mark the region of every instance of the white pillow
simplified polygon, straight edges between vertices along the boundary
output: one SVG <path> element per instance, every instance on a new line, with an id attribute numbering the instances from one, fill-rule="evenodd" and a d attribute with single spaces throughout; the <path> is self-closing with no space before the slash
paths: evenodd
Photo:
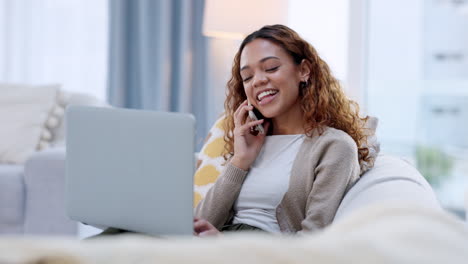
<path id="1" fill-rule="evenodd" d="M 360 161 L 360 175 L 364 174 L 367 171 L 371 169 L 374 165 L 374 163 L 377 158 L 380 151 L 380 143 L 377 138 L 376 135 L 376 131 L 378 123 L 378 118 L 371 116 L 370 115 L 367 121 L 364 126 L 366 130 L 367 140 L 363 146 L 367 147 L 369 150 L 369 155 L 370 161 Z"/>
<path id="2" fill-rule="evenodd" d="M 50 132 L 46 127 L 46 122 L 55 104 L 59 85 L 45 85 L 41 86 L 23 85 L 0 84 L 0 123 L 2 128 L 0 130 L 0 163 L 22 163 L 37 149 L 46 147 L 50 138 Z"/>
<path id="3" fill-rule="evenodd" d="M 57 98 L 55 107 L 51 114 L 51 118 L 58 120 L 56 127 L 49 127 L 52 135 L 52 139 L 50 143 L 52 147 L 65 147 L 65 128 L 66 124 L 65 115 L 65 110 L 68 106 L 73 105 L 91 106 L 106 107 L 111 107 L 105 102 L 100 100 L 93 96 L 86 94 L 59 90 L 57 94 Z"/>

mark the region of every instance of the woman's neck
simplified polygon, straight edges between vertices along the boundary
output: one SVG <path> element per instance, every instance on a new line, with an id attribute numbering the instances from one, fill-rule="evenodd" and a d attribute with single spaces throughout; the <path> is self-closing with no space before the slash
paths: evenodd
<path id="1" fill-rule="evenodd" d="M 272 122 L 273 128 L 272 135 L 284 135 L 301 134 L 305 133 L 304 129 L 303 116 L 302 111 L 300 108 L 300 104 L 296 104 L 296 106 L 292 108 L 287 112 L 279 116 L 272 118 Z"/>

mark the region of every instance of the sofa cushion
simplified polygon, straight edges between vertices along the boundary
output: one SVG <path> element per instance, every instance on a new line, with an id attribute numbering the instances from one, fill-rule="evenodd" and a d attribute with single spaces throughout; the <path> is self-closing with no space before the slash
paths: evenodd
<path id="1" fill-rule="evenodd" d="M 9 233 L 17 233 L 22 232 L 24 209 L 24 201 L 25 193 L 23 179 L 23 166 L 19 165 L 10 165 L 2 164 L 0 167 L 0 234 Z"/>
<path id="2" fill-rule="evenodd" d="M 49 133 L 46 126 L 46 122 L 54 106 L 59 85 L 34 86 L 26 85 L 22 85 L 0 84 L 0 123 L 2 127 L 0 131 L 0 163 L 22 163 L 35 151 L 41 147 L 46 147 Z"/>
<path id="3" fill-rule="evenodd" d="M 65 148 L 50 148 L 36 153 L 25 163 L 24 170 L 24 183 L 27 194 L 25 200 L 26 204 L 25 213 L 24 232 L 28 234 L 41 235 L 69 235 L 76 234 L 77 230 L 77 225 L 75 221 L 70 220 L 66 214 L 65 197 L 65 152 Z"/>
<path id="4" fill-rule="evenodd" d="M 414 203 L 422 207 L 441 208 L 430 185 L 420 173 L 411 165 L 402 159 L 387 155 L 379 155 L 376 160 L 374 167 L 361 176 L 360 180 L 353 186 L 345 196 L 335 216 L 335 220 L 339 219 L 361 207 L 365 207 L 378 202 L 390 202 L 400 201 L 406 203 Z"/>
<path id="5" fill-rule="evenodd" d="M 75 105 L 90 106 L 109 107 L 111 106 L 105 102 L 98 99 L 90 95 L 81 93 L 74 93 L 62 90 L 59 90 L 56 102 L 57 106 L 56 111 L 52 112 L 53 116 L 57 119 L 57 125 L 51 129 L 52 139 L 51 146 L 56 147 L 65 147 L 65 130 L 66 122 L 65 118 L 64 111 L 68 106 Z"/>

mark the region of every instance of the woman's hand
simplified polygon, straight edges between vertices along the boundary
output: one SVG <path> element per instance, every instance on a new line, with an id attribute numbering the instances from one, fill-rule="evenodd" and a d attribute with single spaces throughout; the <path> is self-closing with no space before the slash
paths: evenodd
<path id="1" fill-rule="evenodd" d="M 197 218 L 194 218 L 194 229 L 195 235 L 200 236 L 212 236 L 219 235 L 222 233 L 216 229 L 211 223 L 206 220 Z"/>
<path id="2" fill-rule="evenodd" d="M 264 142 L 269 126 L 268 122 L 264 123 L 264 119 L 253 121 L 248 117 L 248 111 L 253 110 L 253 106 L 248 106 L 246 99 L 238 108 L 234 114 L 234 155 L 231 160 L 232 165 L 244 170 L 248 170 L 255 160 L 259 153 Z M 251 129 L 259 124 L 263 124 L 265 133 L 256 135 L 251 134 Z"/>

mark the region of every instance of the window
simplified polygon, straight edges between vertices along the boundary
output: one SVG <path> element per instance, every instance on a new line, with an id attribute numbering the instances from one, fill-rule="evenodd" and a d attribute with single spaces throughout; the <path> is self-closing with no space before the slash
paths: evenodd
<path id="1" fill-rule="evenodd" d="M 419 0 L 415 1 L 393 0 L 395 1 L 369 1 L 368 12 L 368 40 L 366 98 L 368 113 L 380 118 L 378 136 L 382 143 L 382 151 L 405 157 L 414 164 L 433 186 L 443 206 L 457 210 L 463 208 L 464 193 L 468 180 L 468 17 L 464 8 L 468 1 Z"/>

